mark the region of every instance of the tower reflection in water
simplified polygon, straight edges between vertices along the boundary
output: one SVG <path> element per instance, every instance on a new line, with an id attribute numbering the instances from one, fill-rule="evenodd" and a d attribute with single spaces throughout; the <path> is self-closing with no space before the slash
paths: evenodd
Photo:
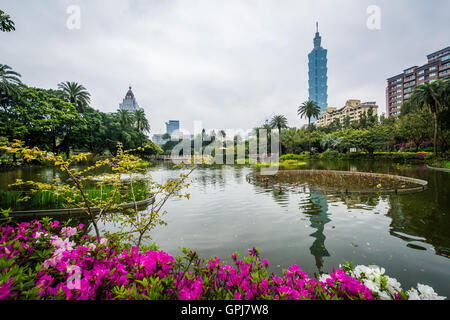
<path id="1" fill-rule="evenodd" d="M 328 205 L 326 200 L 323 194 L 319 191 L 310 190 L 309 205 L 307 210 L 305 210 L 305 215 L 309 217 L 310 225 L 313 228 L 317 230 L 309 235 L 314 238 L 314 240 L 310 248 L 310 252 L 314 257 L 316 266 L 319 272 L 322 272 L 324 257 L 329 257 L 330 255 L 328 251 L 325 246 L 326 237 L 324 233 L 325 225 L 331 221 L 328 216 Z"/>

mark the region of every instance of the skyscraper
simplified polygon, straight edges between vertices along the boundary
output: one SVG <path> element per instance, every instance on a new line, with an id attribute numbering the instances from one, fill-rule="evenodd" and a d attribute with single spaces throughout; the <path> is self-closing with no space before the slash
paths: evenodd
<path id="1" fill-rule="evenodd" d="M 170 134 L 170 135 L 175 132 L 179 130 L 180 128 L 180 124 L 178 120 L 169 120 L 169 122 L 166 122 L 166 133 Z"/>
<path id="2" fill-rule="evenodd" d="M 314 48 L 308 56 L 308 64 L 309 70 L 308 74 L 309 80 L 308 79 L 309 91 L 309 100 L 314 101 L 320 106 L 322 113 L 327 107 L 327 97 L 328 99 L 327 90 L 327 50 L 321 47 L 321 37 L 318 30 L 318 23 L 316 23 L 316 32 L 314 40 Z"/>

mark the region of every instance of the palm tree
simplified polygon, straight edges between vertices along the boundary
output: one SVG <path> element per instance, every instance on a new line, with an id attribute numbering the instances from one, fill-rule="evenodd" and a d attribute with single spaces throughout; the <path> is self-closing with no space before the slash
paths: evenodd
<path id="1" fill-rule="evenodd" d="M 121 127 L 122 131 L 126 129 L 131 124 L 133 120 L 132 118 L 132 114 L 128 111 L 124 109 L 120 109 L 117 113 L 119 122 Z"/>
<path id="2" fill-rule="evenodd" d="M 444 108 L 445 101 L 448 97 L 449 93 L 448 94 L 449 86 L 448 81 L 439 80 L 432 82 L 427 82 L 415 88 L 411 97 L 411 104 L 419 108 L 424 107 L 428 108 L 432 114 L 434 119 L 434 138 L 433 142 L 434 146 L 434 153 L 436 156 L 437 152 L 438 133 L 439 127 L 439 112 Z"/>
<path id="3" fill-rule="evenodd" d="M 10 16 L 5 13 L 4 11 L 0 10 L 0 31 L 5 32 L 15 31 L 15 23 L 11 20 Z"/>
<path id="4" fill-rule="evenodd" d="M 286 128 L 288 123 L 287 118 L 283 115 L 274 115 L 269 124 L 272 129 L 276 128 L 277 130 L 278 128 L 279 136 L 279 155 L 281 155 L 281 129 Z"/>
<path id="5" fill-rule="evenodd" d="M 311 118 L 313 117 L 317 118 L 319 115 L 321 110 L 317 103 L 313 101 L 309 100 L 310 101 L 305 101 L 298 109 L 298 114 L 301 118 L 305 118 L 304 117 L 308 119 L 308 135 L 309 151 L 311 151 Z"/>
<path id="6" fill-rule="evenodd" d="M 18 92 L 18 86 L 22 84 L 21 80 L 20 79 L 21 75 L 18 73 L 12 70 L 12 68 L 7 65 L 1 64 L 0 65 L 0 92 L 2 96 L 9 96 Z"/>
<path id="7" fill-rule="evenodd" d="M 133 121 L 133 114 L 128 111 L 124 109 L 119 109 L 117 112 L 117 118 L 120 125 L 121 130 L 120 133 L 120 140 L 125 146 L 126 141 L 125 137 L 127 136 L 126 132 L 128 128 L 132 125 Z"/>
<path id="8" fill-rule="evenodd" d="M 135 111 L 135 116 L 134 114 L 136 125 L 136 126 L 139 132 L 143 133 L 144 132 L 150 132 L 150 126 L 148 121 L 145 115 L 145 111 L 141 109 L 139 109 Z"/>
<path id="9" fill-rule="evenodd" d="M 62 90 L 63 98 L 74 105 L 79 113 L 83 113 L 84 109 L 90 102 L 90 94 L 84 86 L 74 82 L 65 81 L 67 82 L 62 82 L 58 84 L 58 89 Z"/>

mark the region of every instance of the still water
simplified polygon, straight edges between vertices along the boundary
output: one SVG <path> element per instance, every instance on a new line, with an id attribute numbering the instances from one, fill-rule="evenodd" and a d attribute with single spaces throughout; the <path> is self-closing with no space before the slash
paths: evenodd
<path id="1" fill-rule="evenodd" d="M 343 161 L 311 161 L 304 169 L 348 170 L 397 174 L 427 180 L 430 188 L 422 192 L 402 195 L 353 194 L 347 195 L 338 193 L 314 191 L 305 186 L 295 191 L 280 185 L 272 186 L 261 186 L 250 184 L 245 177 L 255 170 L 249 166 L 222 166 L 197 168 L 190 177 L 190 199 L 174 199 L 167 203 L 165 220 L 169 225 L 152 230 L 153 241 L 162 249 L 174 255 L 180 254 L 180 246 L 195 249 L 204 257 L 217 256 L 231 263 L 230 254 L 237 250 L 244 253 L 253 246 L 260 248 L 261 256 L 269 261 L 270 271 L 277 273 L 293 264 L 297 264 L 308 273 L 329 272 L 340 264 L 351 261 L 355 264 L 374 264 L 384 267 L 388 275 L 397 278 L 405 290 L 420 283 L 431 285 L 441 295 L 450 297 L 450 173 L 429 170 L 424 165 L 405 165 L 392 163 Z M 0 190 L 17 178 L 25 179 L 54 179 L 56 174 L 50 169 L 27 170 L 0 173 Z M 170 178 L 176 178 L 179 173 L 168 164 L 157 164 L 152 174 L 157 181 L 163 182 Z"/>

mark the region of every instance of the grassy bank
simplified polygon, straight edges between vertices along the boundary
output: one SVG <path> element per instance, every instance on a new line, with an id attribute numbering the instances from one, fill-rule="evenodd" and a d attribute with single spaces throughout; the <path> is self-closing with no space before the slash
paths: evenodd
<path id="1" fill-rule="evenodd" d="M 307 152 L 300 154 L 287 154 L 280 157 L 280 161 L 290 160 L 294 160 L 303 161 L 311 158 L 314 159 L 326 159 L 349 160 L 386 160 L 402 162 L 405 161 L 431 161 L 434 157 L 433 153 L 425 152 L 375 152 L 371 154 L 366 152 L 345 153 L 341 153 L 337 151 L 327 151 L 325 152 L 311 155 Z"/>

